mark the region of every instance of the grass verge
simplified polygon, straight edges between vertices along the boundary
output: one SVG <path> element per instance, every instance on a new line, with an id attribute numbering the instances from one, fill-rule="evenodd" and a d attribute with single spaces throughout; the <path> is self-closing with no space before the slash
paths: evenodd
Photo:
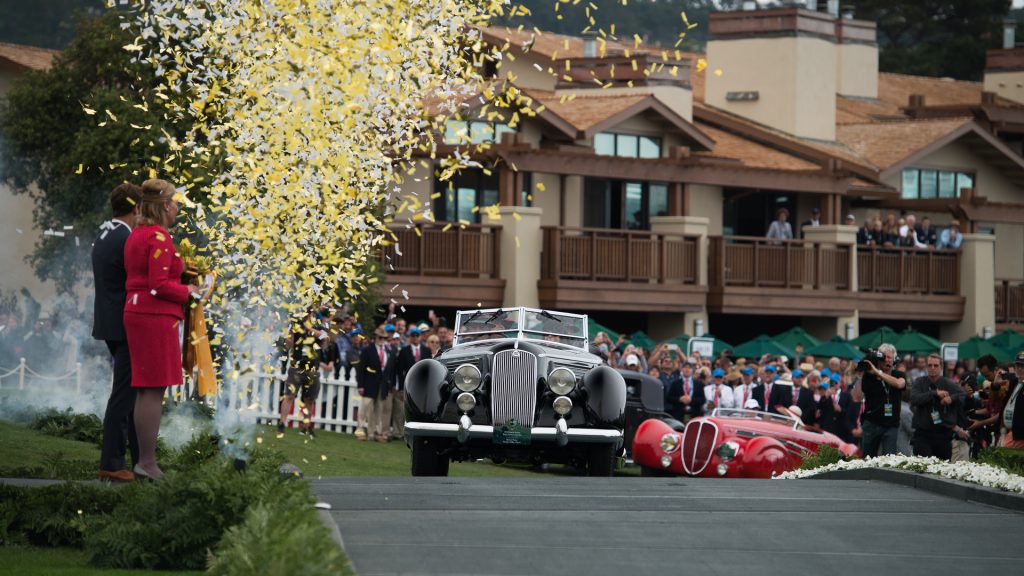
<path id="1" fill-rule="evenodd" d="M 105 569 L 93 568 L 88 565 L 88 554 L 81 550 L 62 548 L 52 548 L 9 546 L 0 546 L 0 564 L 4 573 L 22 576 L 153 576 L 154 572 L 149 571 Z M 198 576 L 205 573 L 194 571 L 163 572 L 175 576 Z"/>

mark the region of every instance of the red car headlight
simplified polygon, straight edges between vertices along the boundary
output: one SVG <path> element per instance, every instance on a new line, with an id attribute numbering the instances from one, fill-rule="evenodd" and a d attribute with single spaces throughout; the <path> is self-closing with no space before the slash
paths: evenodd
<path id="1" fill-rule="evenodd" d="M 670 454 L 679 449 L 680 443 L 680 438 L 678 434 L 669 433 L 662 436 L 660 443 L 661 448 L 666 454 Z"/>
<path id="2" fill-rule="evenodd" d="M 740 446 L 737 442 L 731 441 L 727 441 L 718 446 L 715 452 L 721 462 L 726 463 L 735 458 L 739 454 Z"/>

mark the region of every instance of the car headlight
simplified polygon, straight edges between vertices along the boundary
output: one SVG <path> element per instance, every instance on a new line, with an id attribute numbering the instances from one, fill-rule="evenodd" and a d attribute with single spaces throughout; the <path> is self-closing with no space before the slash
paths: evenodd
<path id="1" fill-rule="evenodd" d="M 476 404 L 475 397 L 471 393 L 463 392 L 457 396 L 457 405 L 460 410 L 464 412 L 468 412 L 474 408 Z"/>
<path id="2" fill-rule="evenodd" d="M 571 411 L 572 407 L 572 401 L 568 397 L 560 396 L 553 401 L 553 410 L 558 414 L 563 416 Z"/>
<path id="3" fill-rule="evenodd" d="M 739 444 L 733 441 L 725 441 L 716 450 L 716 454 L 722 462 L 728 462 L 735 458 L 738 453 L 740 447 Z"/>
<path id="4" fill-rule="evenodd" d="M 568 394 L 574 389 L 576 382 L 576 378 L 572 371 L 566 368 L 556 368 L 548 375 L 547 384 L 551 391 L 560 396 L 564 396 Z"/>
<path id="5" fill-rule="evenodd" d="M 664 435 L 661 439 L 660 444 L 661 448 L 664 452 L 669 454 L 675 451 L 679 448 L 680 439 L 678 435 L 669 433 Z"/>
<path id="6" fill-rule="evenodd" d="M 454 373 L 454 383 L 459 390 L 466 392 L 470 392 L 475 390 L 480 386 L 481 380 L 481 372 L 476 366 L 469 364 L 464 364 L 457 367 Z"/>

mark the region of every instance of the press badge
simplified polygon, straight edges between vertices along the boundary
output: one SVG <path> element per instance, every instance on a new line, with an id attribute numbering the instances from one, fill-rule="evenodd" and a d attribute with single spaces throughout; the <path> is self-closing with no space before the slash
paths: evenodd
<path id="1" fill-rule="evenodd" d="M 931 416 L 933 424 L 938 425 L 942 423 L 941 415 L 939 411 L 937 410 L 932 410 L 931 412 Z"/>
<path id="2" fill-rule="evenodd" d="M 885 403 L 884 406 L 884 417 L 892 417 L 893 415 L 893 404 L 891 403 Z"/>

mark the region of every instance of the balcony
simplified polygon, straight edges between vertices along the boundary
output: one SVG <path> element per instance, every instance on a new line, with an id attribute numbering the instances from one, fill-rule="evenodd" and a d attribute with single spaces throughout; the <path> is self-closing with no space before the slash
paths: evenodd
<path id="1" fill-rule="evenodd" d="M 866 318 L 916 318 L 945 321 L 958 321 L 962 319 L 964 299 L 960 296 L 960 252 L 949 250 L 923 250 L 912 248 L 883 248 L 859 246 L 857 254 L 858 281 L 860 316 Z"/>
<path id="2" fill-rule="evenodd" d="M 538 290 L 540 305 L 549 308 L 653 312 L 683 312 L 701 310 L 704 305 L 706 291 L 699 281 L 701 251 L 698 237 L 660 234 L 644 231 L 558 227 L 542 227 L 543 252 Z"/>
<path id="3" fill-rule="evenodd" d="M 418 305 L 445 307 L 495 307 L 503 305 L 505 281 L 500 278 L 500 226 L 488 225 L 451 225 L 444 223 L 421 223 L 411 227 L 392 226 L 391 230 L 399 242 L 386 246 L 381 253 L 381 263 L 387 275 L 387 286 L 382 286 L 382 296 L 403 300 L 389 291 L 395 284 L 408 292 L 410 300 Z"/>
<path id="4" fill-rule="evenodd" d="M 995 286 L 995 320 L 997 324 L 1024 324 L 1024 280 L 1000 280 Z"/>
<path id="5" fill-rule="evenodd" d="M 711 312 L 730 314 L 758 314 L 812 316 L 837 316 L 854 313 L 855 305 L 852 299 L 850 263 L 853 247 L 849 245 L 829 245 L 797 240 L 779 241 L 759 237 L 719 236 L 710 238 L 709 284 L 708 307 Z"/>

